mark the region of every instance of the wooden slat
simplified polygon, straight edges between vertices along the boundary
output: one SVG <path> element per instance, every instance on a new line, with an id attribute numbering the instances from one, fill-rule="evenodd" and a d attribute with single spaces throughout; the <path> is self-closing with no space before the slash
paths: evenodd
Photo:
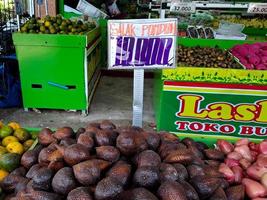
<path id="1" fill-rule="evenodd" d="M 47 0 L 48 6 L 48 15 L 52 16 L 56 16 L 57 14 L 57 1 L 55 0 Z M 36 17 L 40 17 L 42 18 L 46 16 L 45 3 L 46 0 L 43 0 L 43 5 L 40 6 L 41 16 L 39 16 L 38 9 L 38 5 L 36 0 L 35 1 L 35 15 Z"/>

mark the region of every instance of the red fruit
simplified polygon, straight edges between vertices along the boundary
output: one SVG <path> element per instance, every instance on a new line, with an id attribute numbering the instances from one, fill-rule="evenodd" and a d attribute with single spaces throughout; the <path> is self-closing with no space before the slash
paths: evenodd
<path id="1" fill-rule="evenodd" d="M 259 144 L 259 152 L 263 154 L 267 154 L 267 141 L 265 140 Z"/>
<path id="2" fill-rule="evenodd" d="M 246 172 L 247 172 L 248 176 L 256 180 L 260 180 L 264 173 L 267 173 L 267 168 L 261 167 L 259 166 L 255 163 L 249 167 Z"/>
<path id="3" fill-rule="evenodd" d="M 235 144 L 236 146 L 247 145 L 249 144 L 249 139 L 245 138 L 243 139 L 238 140 Z"/>
<path id="4" fill-rule="evenodd" d="M 224 154 L 228 154 L 234 150 L 234 148 L 233 144 L 230 143 L 224 140 L 218 140 L 217 143 L 219 150 L 221 150 Z"/>
<path id="5" fill-rule="evenodd" d="M 241 154 L 237 152 L 234 151 L 234 152 L 229 153 L 227 156 L 227 158 L 237 160 L 241 160 L 243 158 Z"/>
<path id="6" fill-rule="evenodd" d="M 245 188 L 247 194 L 251 199 L 259 197 L 265 197 L 267 195 L 267 191 L 261 184 L 256 181 L 255 181 L 251 179 L 245 178 L 242 180 L 242 184 L 246 187 Z"/>
<path id="7" fill-rule="evenodd" d="M 253 162 L 256 161 L 259 154 L 257 151 L 252 151 L 251 149 L 251 153 Z"/>
<path id="8" fill-rule="evenodd" d="M 243 169 L 239 166 L 235 166 L 231 168 L 233 169 L 232 170 L 235 176 L 235 183 L 241 184 L 240 183 L 242 182 L 243 176 Z"/>
<path id="9" fill-rule="evenodd" d="M 250 150 L 258 152 L 259 150 L 259 144 L 253 143 L 255 142 L 250 142 L 248 145 L 250 149 Z"/>
<path id="10" fill-rule="evenodd" d="M 256 162 L 258 166 L 262 167 L 266 167 L 267 169 L 267 155 L 263 154 L 260 154 L 257 158 Z"/>
<path id="11" fill-rule="evenodd" d="M 251 162 L 253 160 L 249 147 L 246 145 L 241 145 L 235 148 L 235 150 L 236 152 L 240 153 L 243 157 L 244 158 L 249 161 Z"/>
<path id="12" fill-rule="evenodd" d="M 250 162 L 245 159 L 241 159 L 239 162 L 241 167 L 246 170 L 249 166 L 250 168 L 251 163 L 252 162 Z"/>
<path id="13" fill-rule="evenodd" d="M 239 166 L 239 161 L 237 160 L 227 158 L 226 160 L 225 158 L 225 164 L 229 167 L 231 168 L 235 166 Z"/>
<path id="14" fill-rule="evenodd" d="M 233 183 L 235 179 L 235 177 L 234 173 L 226 164 L 222 163 L 219 168 L 219 172 L 223 174 L 225 178 L 229 183 Z"/>

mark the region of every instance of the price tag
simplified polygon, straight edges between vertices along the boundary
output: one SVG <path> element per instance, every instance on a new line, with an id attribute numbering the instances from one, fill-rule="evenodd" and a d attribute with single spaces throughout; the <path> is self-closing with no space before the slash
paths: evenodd
<path id="1" fill-rule="evenodd" d="M 195 13 L 196 9 L 196 4 L 192 2 L 182 2 L 172 1 L 170 8 L 171 13 L 172 12 L 185 13 Z"/>
<path id="2" fill-rule="evenodd" d="M 248 11 L 248 13 L 259 14 L 267 14 L 267 3 L 250 3 L 248 9 L 247 13 Z"/>

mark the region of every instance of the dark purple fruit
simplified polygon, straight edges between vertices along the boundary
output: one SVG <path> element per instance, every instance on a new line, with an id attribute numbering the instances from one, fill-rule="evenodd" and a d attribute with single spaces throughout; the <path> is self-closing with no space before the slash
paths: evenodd
<path id="1" fill-rule="evenodd" d="M 172 152 L 166 157 L 164 161 L 168 163 L 178 163 L 187 165 L 193 163 L 194 160 L 196 160 L 195 156 L 194 156 L 190 150 L 186 149 L 180 149 L 182 150 L 177 150 Z"/>
<path id="2" fill-rule="evenodd" d="M 189 176 L 191 179 L 196 176 L 204 176 L 205 174 L 203 167 L 198 165 L 190 165 L 188 166 L 187 167 L 187 171 L 189 175 Z"/>
<path id="3" fill-rule="evenodd" d="M 65 138 L 71 138 L 74 134 L 74 132 L 72 128 L 70 127 L 64 127 L 57 129 L 58 130 L 54 133 L 54 137 L 59 140 L 61 140 Z"/>
<path id="4" fill-rule="evenodd" d="M 160 186 L 157 192 L 158 195 L 161 200 L 187 200 L 187 198 L 183 187 L 180 183 L 173 181 L 166 181 Z"/>
<path id="5" fill-rule="evenodd" d="M 182 181 L 183 180 L 187 180 L 189 176 L 187 170 L 184 165 L 177 163 L 173 164 L 172 164 L 176 170 L 178 175 L 178 180 Z"/>
<path id="6" fill-rule="evenodd" d="M 158 198 L 152 193 L 148 190 L 144 188 L 136 188 L 131 190 L 125 191 L 123 192 L 119 195 L 118 200 L 158 200 Z"/>
<path id="7" fill-rule="evenodd" d="M 198 194 L 194 188 L 192 188 L 194 187 L 187 182 L 185 181 L 179 181 L 179 183 L 183 186 L 186 196 L 189 200 L 199 200 L 199 198 Z"/>
<path id="8" fill-rule="evenodd" d="M 54 174 L 52 170 L 47 168 L 42 168 L 38 170 L 32 179 L 33 180 L 32 187 L 37 190 L 42 190 L 49 191 L 51 187 L 51 185 L 52 179 Z"/>
<path id="9" fill-rule="evenodd" d="M 32 179 L 40 168 L 42 168 L 42 166 L 38 164 L 36 164 L 32 166 L 29 170 L 26 175 L 26 178 Z"/>
<path id="10" fill-rule="evenodd" d="M 116 129 L 116 127 L 112 122 L 108 120 L 105 120 L 101 122 L 100 125 L 100 129 L 111 130 Z"/>
<path id="11" fill-rule="evenodd" d="M 52 181 L 52 187 L 55 192 L 60 194 L 64 195 L 68 194 L 71 190 L 75 189 L 77 185 L 73 172 L 72 168 L 68 167 L 63 167 L 65 168 L 60 169 L 55 175 Z"/>
<path id="12" fill-rule="evenodd" d="M 46 146 L 51 144 L 52 143 L 56 142 L 56 138 L 54 138 L 53 133 L 49 128 L 43 128 L 38 135 L 38 142 L 43 145 Z"/>
<path id="13" fill-rule="evenodd" d="M 98 158 L 108 161 L 113 162 L 119 161 L 118 160 L 120 157 L 120 153 L 118 149 L 112 146 L 99 146 L 101 147 L 96 147 L 96 154 Z"/>
<path id="14" fill-rule="evenodd" d="M 82 184 L 86 186 L 93 185 L 97 183 L 97 181 L 99 181 L 101 174 L 101 168 L 99 164 L 99 163 L 94 160 L 88 160 L 75 165 L 73 167 L 74 174 L 76 179 Z"/>
<path id="15" fill-rule="evenodd" d="M 151 149 L 155 151 L 156 151 L 160 144 L 160 139 L 159 134 L 152 132 L 144 132 L 142 133 L 148 145 L 149 149 Z"/>
<path id="16" fill-rule="evenodd" d="M 160 172 L 160 180 L 162 184 L 165 181 L 174 181 L 178 180 L 179 176 L 174 166 L 170 165 L 172 164 L 161 163 L 159 168 Z"/>
<path id="17" fill-rule="evenodd" d="M 71 166 L 72 166 L 85 160 L 88 160 L 90 158 L 90 154 L 87 148 L 84 146 L 80 144 L 74 144 L 70 146 L 65 148 L 64 151 L 64 158 L 65 162 Z"/>
<path id="18" fill-rule="evenodd" d="M 159 155 L 155 152 L 151 150 L 147 150 L 142 152 L 138 155 L 137 159 L 137 163 L 138 167 L 148 166 L 152 166 L 157 167 L 160 165 L 161 161 L 161 159 Z"/>
<path id="19" fill-rule="evenodd" d="M 27 173 L 26 168 L 22 167 L 18 167 L 20 168 L 17 168 L 9 174 L 12 175 L 20 176 L 24 177 L 26 174 Z"/>
<path id="20" fill-rule="evenodd" d="M 157 167 L 145 166 L 137 169 L 133 177 L 133 183 L 138 186 L 152 189 L 158 186 L 159 184 L 160 178 L 159 171 Z"/>
<path id="21" fill-rule="evenodd" d="M 65 138 L 61 140 L 59 144 L 61 146 L 66 147 L 70 146 L 74 144 L 76 144 L 76 140 L 72 138 Z"/>
<path id="22" fill-rule="evenodd" d="M 218 150 L 214 149 L 205 149 L 204 152 L 207 158 L 211 160 L 215 160 L 222 161 L 224 160 L 224 153 Z"/>
<path id="23" fill-rule="evenodd" d="M 107 176 L 117 179 L 123 186 L 127 185 L 129 181 L 131 173 L 131 165 L 127 164 L 128 163 L 121 161 L 119 161 L 108 171 Z"/>
<path id="24" fill-rule="evenodd" d="M 210 200 L 228 200 L 226 195 L 224 191 L 220 186 L 213 194 L 209 199 Z"/>
<path id="25" fill-rule="evenodd" d="M 179 142 L 179 138 L 175 135 L 167 132 L 159 132 L 159 137 L 160 135 L 161 142 L 174 142 L 178 143 Z"/>
<path id="26" fill-rule="evenodd" d="M 23 183 L 29 180 L 25 178 L 20 176 L 12 175 L 9 174 L 9 175 L 5 177 L 1 183 L 1 187 L 4 191 L 9 192 L 13 192 L 18 184 Z"/>
<path id="27" fill-rule="evenodd" d="M 118 180 L 111 177 L 109 177 L 102 179 L 97 185 L 95 191 L 95 199 L 98 200 L 114 200 L 118 198 L 116 198 L 122 191 L 123 193 L 123 187 L 121 183 Z"/>
<path id="28" fill-rule="evenodd" d="M 205 199 L 211 197 L 213 194 L 221 185 L 222 180 L 218 178 L 209 177 L 205 176 L 196 176 L 192 178 L 190 182 L 191 184 L 195 189 L 198 193 L 200 198 L 203 199 Z"/>
<path id="29" fill-rule="evenodd" d="M 93 198 L 90 193 L 89 190 L 89 188 L 85 187 L 79 187 L 75 189 L 74 189 L 70 192 L 69 193 L 67 197 L 67 200 L 93 200 Z"/>
<path id="30" fill-rule="evenodd" d="M 233 186 L 227 189 L 226 192 L 226 193 L 228 200 L 244 200 L 245 198 L 245 187 L 242 185 L 236 185 L 238 186 Z"/>
<path id="31" fill-rule="evenodd" d="M 82 134 L 81 133 L 77 140 L 77 143 L 80 144 L 84 145 L 88 150 L 89 151 L 91 151 L 94 146 L 94 140 L 89 134 L 85 133 Z"/>

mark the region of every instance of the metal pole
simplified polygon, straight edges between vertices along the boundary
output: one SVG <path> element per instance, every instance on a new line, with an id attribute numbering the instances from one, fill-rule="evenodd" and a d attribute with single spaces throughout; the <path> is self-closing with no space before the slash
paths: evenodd
<path id="1" fill-rule="evenodd" d="M 134 72 L 134 83 L 133 102 L 133 120 L 132 124 L 133 126 L 142 127 L 143 125 L 143 104 L 144 86 L 144 69 L 135 69 Z"/>
<path id="2" fill-rule="evenodd" d="M 35 14 L 34 7 L 34 0 L 28 0 L 29 6 L 29 12 L 30 16 L 34 15 Z"/>
<path id="3" fill-rule="evenodd" d="M 160 17 L 161 19 L 165 18 L 166 11 L 164 6 L 163 5 L 163 4 L 167 3 L 163 1 L 165 0 L 161 0 L 161 4 L 160 13 Z"/>

